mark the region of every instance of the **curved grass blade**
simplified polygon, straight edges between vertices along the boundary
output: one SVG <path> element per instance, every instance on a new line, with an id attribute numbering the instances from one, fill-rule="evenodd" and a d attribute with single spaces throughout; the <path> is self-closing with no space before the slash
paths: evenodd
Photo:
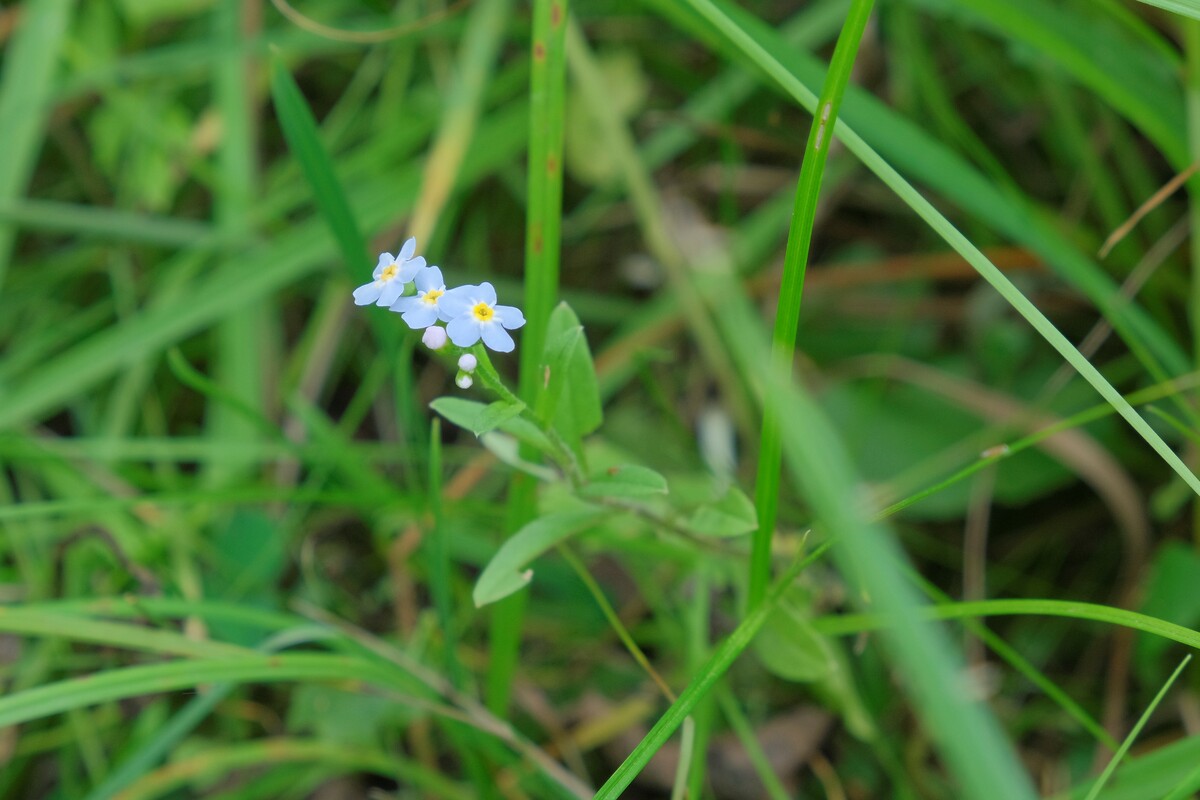
<path id="1" fill-rule="evenodd" d="M 862 36 L 873 7 L 873 0 L 854 0 L 839 36 L 817 105 L 820 110 L 813 118 L 797 185 L 792 220 L 786 247 L 782 282 L 776 314 L 772 350 L 774 369 L 786 376 L 791 376 L 805 275 L 822 180 L 833 131 Z M 771 546 L 777 514 L 782 454 L 778 419 L 772 406 L 764 409 L 755 493 L 755 503 L 758 525 L 753 537 L 749 567 L 748 604 L 752 607 L 761 601 L 769 581 L 771 562 Z"/>
<path id="2" fill-rule="evenodd" d="M 1098 604 L 1044 599 L 1000 599 L 961 603 L 922 608 L 921 613 L 925 618 L 943 620 L 997 616 L 1050 616 L 1093 621 L 1128 627 L 1180 643 L 1200 651 L 1200 632 L 1140 613 Z M 833 635 L 846 635 L 884 628 L 886 621 L 881 614 L 855 614 L 814 619 L 814 628 L 823 633 Z"/>

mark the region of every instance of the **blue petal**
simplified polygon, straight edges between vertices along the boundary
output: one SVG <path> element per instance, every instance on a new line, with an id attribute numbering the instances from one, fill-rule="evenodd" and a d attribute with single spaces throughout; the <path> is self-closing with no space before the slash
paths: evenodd
<path id="1" fill-rule="evenodd" d="M 379 298 L 376 304 L 383 307 L 389 307 L 399 299 L 403 293 L 404 289 L 404 282 L 397 279 L 392 279 L 384 284 Z"/>
<path id="2" fill-rule="evenodd" d="M 516 329 L 522 327 L 526 321 L 520 309 L 512 306 L 495 306 L 496 320 L 502 324 L 505 329 Z"/>
<path id="3" fill-rule="evenodd" d="M 458 347 L 468 347 L 476 343 L 480 337 L 480 324 L 467 314 L 455 318 L 447 324 L 447 332 L 452 342 Z"/>
<path id="4" fill-rule="evenodd" d="M 444 289 L 444 283 L 441 271 L 437 266 L 432 266 L 419 271 L 414 279 L 416 287 L 420 292 L 427 292 L 434 289 Z"/>
<path id="5" fill-rule="evenodd" d="M 457 317 L 468 313 L 474 303 L 473 297 L 478 291 L 478 286 L 466 285 L 448 290 L 439 300 L 439 312 L 443 320 L 449 322 Z"/>
<path id="6" fill-rule="evenodd" d="M 419 271 L 424 268 L 426 263 L 424 257 L 417 257 L 417 258 L 401 263 L 397 277 L 403 282 L 411 282 Z"/>
<path id="7" fill-rule="evenodd" d="M 389 308 L 389 310 L 400 313 L 406 312 L 419 305 L 423 305 L 418 297 L 414 295 L 403 296 L 396 300 Z"/>
<path id="8" fill-rule="evenodd" d="M 495 305 L 497 301 L 497 297 L 494 287 L 488 282 L 483 282 L 478 286 L 479 292 L 477 299 L 485 301 L 489 305 Z"/>
<path id="9" fill-rule="evenodd" d="M 500 352 L 511 352 L 514 348 L 514 342 L 512 338 L 502 326 L 493 322 L 489 322 L 480 326 L 482 329 L 482 337 L 485 345 L 493 350 Z"/>
<path id="10" fill-rule="evenodd" d="M 411 307 L 403 313 L 402 319 L 413 329 L 418 330 L 423 329 L 428 327 L 436 322 L 438 317 L 436 309 L 425 303 L 418 302 L 416 305 Z"/>
<path id="11" fill-rule="evenodd" d="M 403 245 L 396 259 L 400 261 L 411 259 L 415 251 L 416 244 L 415 237 L 410 237 Z"/>
<path id="12" fill-rule="evenodd" d="M 355 304 L 361 306 L 368 305 L 376 301 L 382 291 L 383 286 L 377 281 L 372 281 L 371 283 L 365 284 L 355 289 L 353 293 Z"/>

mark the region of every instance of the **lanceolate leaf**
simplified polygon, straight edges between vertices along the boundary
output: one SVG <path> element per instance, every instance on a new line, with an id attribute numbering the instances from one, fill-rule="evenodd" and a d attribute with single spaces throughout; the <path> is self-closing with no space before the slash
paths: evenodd
<path id="1" fill-rule="evenodd" d="M 504 543 L 492 558 L 477 581 L 472 597 L 477 607 L 497 601 L 525 587 L 532 578 L 532 570 L 525 569 L 528 564 L 553 546 L 611 516 L 615 512 L 605 509 L 586 509 L 556 513 L 543 516 L 526 525 Z"/>

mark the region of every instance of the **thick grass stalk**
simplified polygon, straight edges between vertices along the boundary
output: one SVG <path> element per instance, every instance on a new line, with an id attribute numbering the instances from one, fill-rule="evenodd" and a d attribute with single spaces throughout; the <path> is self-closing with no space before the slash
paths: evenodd
<path id="1" fill-rule="evenodd" d="M 772 363 L 785 377 L 791 374 L 805 275 L 822 180 L 838 113 L 866 24 L 870 16 L 874 0 L 854 0 L 840 34 L 812 122 L 796 191 L 793 215 L 786 248 L 783 276 L 773 336 Z M 753 539 L 749 579 L 749 606 L 762 601 L 770 577 L 771 543 L 777 514 L 781 464 L 781 450 L 779 422 L 772 407 L 768 405 L 764 414 L 755 498 L 759 526 Z"/>
<path id="2" fill-rule="evenodd" d="M 562 164 L 565 94 L 565 26 L 568 0 L 537 0 L 534 5 L 531 45 L 530 106 L 524 309 L 527 323 L 522 332 L 520 351 L 519 397 L 529 406 L 534 408 L 541 385 L 542 358 L 548 321 L 558 297 L 562 202 Z M 512 678 L 515 671 L 527 592 L 520 592 L 495 605 L 492 618 L 490 662 L 487 689 L 488 708 L 502 716 L 509 703 Z M 515 471 L 510 485 L 507 528 L 514 531 L 532 518 L 536 510 L 536 484 L 531 477 Z M 522 449 L 522 458 L 537 459 L 537 453 Z"/>

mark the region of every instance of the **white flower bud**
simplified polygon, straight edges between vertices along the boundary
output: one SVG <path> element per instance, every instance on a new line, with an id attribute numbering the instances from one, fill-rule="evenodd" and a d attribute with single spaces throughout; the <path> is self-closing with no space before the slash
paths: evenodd
<path id="1" fill-rule="evenodd" d="M 458 361 L 458 365 L 461 370 L 468 373 L 473 372 L 477 366 L 477 358 L 472 354 L 468 353 L 461 356 Z"/>
<path id="2" fill-rule="evenodd" d="M 434 325 L 425 329 L 422 338 L 423 343 L 432 350 L 438 350 L 445 346 L 447 341 L 447 334 L 445 328 Z"/>
<path id="3" fill-rule="evenodd" d="M 473 384 L 473 379 L 468 373 L 460 372 L 456 379 L 456 385 L 461 389 L 469 389 Z"/>

